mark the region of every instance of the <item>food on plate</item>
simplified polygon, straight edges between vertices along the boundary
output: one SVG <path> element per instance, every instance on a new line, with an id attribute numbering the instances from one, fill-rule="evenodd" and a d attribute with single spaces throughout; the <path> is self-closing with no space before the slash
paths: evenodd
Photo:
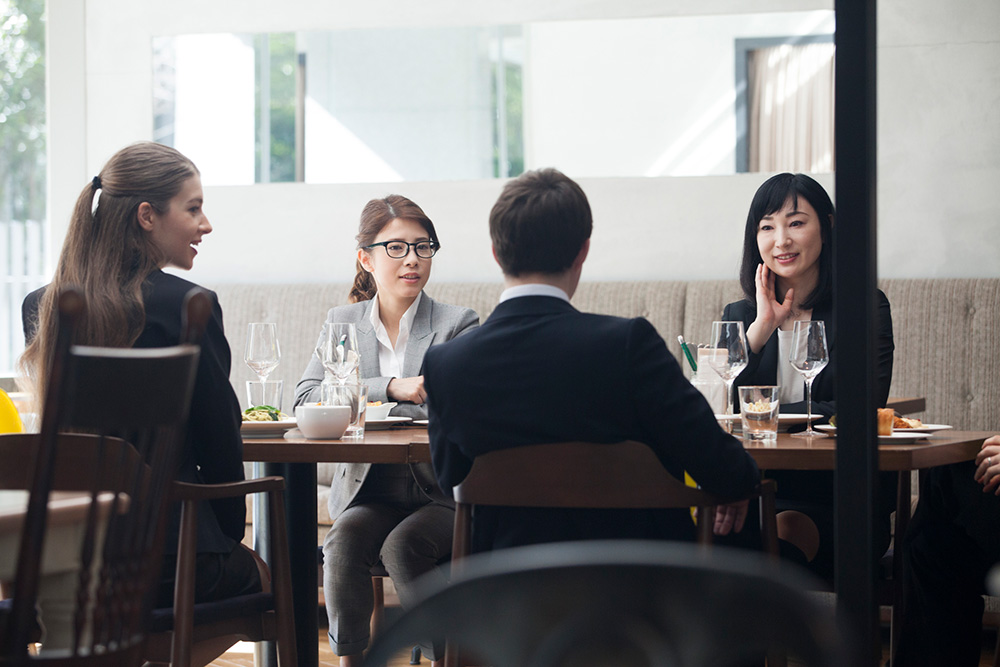
<path id="1" fill-rule="evenodd" d="M 904 429 L 919 428 L 923 426 L 921 419 L 900 417 L 894 417 L 893 428 L 896 429 Z"/>
<path id="2" fill-rule="evenodd" d="M 288 415 L 271 406 L 265 405 L 254 406 L 245 410 L 242 415 L 242 420 L 246 422 L 281 421 L 291 419 Z"/>
<path id="3" fill-rule="evenodd" d="M 366 406 L 372 407 L 382 406 L 382 401 L 368 401 Z"/>
<path id="4" fill-rule="evenodd" d="M 878 409 L 878 435 L 891 435 L 894 429 L 907 429 L 922 428 L 923 424 L 920 419 L 912 418 L 908 418 L 896 416 L 894 410 L 890 408 Z M 829 421 L 830 426 L 837 427 L 836 415 L 832 415 Z"/>
<path id="5" fill-rule="evenodd" d="M 877 433 L 879 435 L 891 435 L 895 416 L 894 414 L 894 410 L 890 408 L 879 408 L 877 412 L 877 420 L 878 424 Z"/>

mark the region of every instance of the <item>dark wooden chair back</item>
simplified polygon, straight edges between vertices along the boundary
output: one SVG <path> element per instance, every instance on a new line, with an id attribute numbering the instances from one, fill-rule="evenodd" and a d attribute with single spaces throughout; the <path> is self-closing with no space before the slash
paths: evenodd
<path id="1" fill-rule="evenodd" d="M 671 475 L 648 446 L 635 440 L 615 443 L 567 442 L 523 446 L 495 451 L 476 457 L 469 474 L 453 491 L 456 504 L 455 530 L 452 555 L 454 568 L 459 560 L 468 554 L 471 546 L 472 508 L 477 505 L 559 508 L 677 508 L 698 507 L 698 516 L 711 518 L 697 523 L 698 544 L 707 545 L 711 543 L 715 507 L 725 501 L 709 493 L 686 485 Z M 776 528 L 765 525 L 764 535 L 768 551 L 777 554 Z M 764 481 L 759 495 L 770 503 L 770 518 L 773 522 L 773 481 Z"/>
<path id="2" fill-rule="evenodd" d="M 592 665 L 685 667 L 763 663 L 763 655 L 788 653 L 807 665 L 845 667 L 851 654 L 851 635 L 837 624 L 833 608 L 823 606 L 806 592 L 818 584 L 805 570 L 747 551 L 716 549 L 707 552 L 694 545 L 665 541 L 617 540 L 535 545 L 504 550 L 502 558 L 491 553 L 468 557 L 465 568 L 448 583 L 424 588 L 419 600 L 375 641 L 366 659 L 365 666 L 387 665 L 403 648 L 423 638 L 445 635 L 476 660 L 467 664 L 559 667 L 585 664 Z"/>
<path id="3" fill-rule="evenodd" d="M 20 450 L 18 458 L 27 466 L 4 466 L 3 483 L 9 488 L 24 488 L 30 491 L 23 525 L 10 613 L 1 625 L 3 662 L 65 661 L 72 664 L 139 664 L 147 631 L 155 582 L 159 579 L 170 491 L 185 430 L 199 356 L 197 342 L 207 323 L 206 294 L 190 294 L 185 306 L 189 342 L 166 349 L 115 349 L 72 345 L 74 332 L 85 312 L 82 294 L 70 289 L 58 296 L 58 332 L 44 400 L 40 434 L 0 436 L 0 456 Z M 70 644 L 58 659 L 48 654 L 44 636 L 42 654 L 29 657 L 27 646 L 35 625 L 35 611 L 53 491 L 76 491 L 85 501 L 79 522 L 79 567 L 75 590 Z"/>

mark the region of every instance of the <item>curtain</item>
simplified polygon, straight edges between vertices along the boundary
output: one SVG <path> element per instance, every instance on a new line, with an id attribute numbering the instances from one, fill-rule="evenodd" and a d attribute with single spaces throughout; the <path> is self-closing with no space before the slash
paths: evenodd
<path id="1" fill-rule="evenodd" d="M 835 169 L 834 148 L 834 46 L 831 42 L 801 45 L 784 45 L 754 50 L 748 53 L 748 97 L 749 111 L 748 136 L 749 154 L 748 169 L 752 172 L 831 172 Z"/>

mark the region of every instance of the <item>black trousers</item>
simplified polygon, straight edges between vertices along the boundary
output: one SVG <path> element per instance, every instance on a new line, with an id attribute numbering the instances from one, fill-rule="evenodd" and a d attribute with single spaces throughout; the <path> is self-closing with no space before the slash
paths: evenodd
<path id="1" fill-rule="evenodd" d="M 981 653 L 981 630 L 986 573 L 1000 558 L 1000 496 L 983 493 L 982 486 L 973 480 L 974 461 L 931 469 L 925 481 L 918 506 L 902 544 L 903 597 L 901 638 L 892 667 L 935 666 L 978 667 Z"/>
<path id="2" fill-rule="evenodd" d="M 231 553 L 200 553 L 196 554 L 195 581 L 195 603 L 209 602 L 262 591 L 262 585 L 256 562 L 249 550 L 236 543 Z M 155 606 L 159 608 L 173 607 L 177 555 L 167 554 L 164 558 Z"/>

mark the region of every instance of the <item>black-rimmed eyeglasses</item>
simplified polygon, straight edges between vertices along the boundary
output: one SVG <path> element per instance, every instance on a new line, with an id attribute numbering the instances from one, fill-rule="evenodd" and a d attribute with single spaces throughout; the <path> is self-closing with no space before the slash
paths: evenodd
<path id="1" fill-rule="evenodd" d="M 399 259 L 405 258 L 409 254 L 411 246 L 419 258 L 429 259 L 434 256 L 439 248 L 439 244 L 435 241 L 424 241 L 413 243 L 409 243 L 401 241 L 384 241 L 365 246 L 366 250 L 379 246 L 383 247 L 390 258 Z"/>

